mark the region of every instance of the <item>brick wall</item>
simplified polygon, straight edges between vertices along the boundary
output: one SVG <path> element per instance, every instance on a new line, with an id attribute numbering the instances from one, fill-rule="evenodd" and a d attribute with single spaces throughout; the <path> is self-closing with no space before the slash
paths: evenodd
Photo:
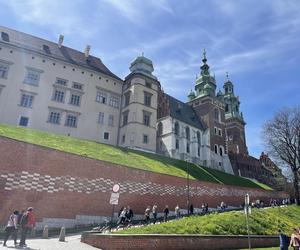
<path id="1" fill-rule="evenodd" d="M 15 209 L 23 209 L 33 205 L 38 220 L 40 221 L 44 218 L 57 218 L 74 219 L 77 215 L 100 216 L 111 216 L 112 206 L 108 204 L 113 184 L 118 182 L 121 186 L 119 205 L 115 207 L 118 211 L 123 205 L 130 205 L 135 213 L 143 214 L 146 206 L 156 203 L 161 211 L 167 203 L 172 211 L 178 202 L 181 208 L 186 207 L 187 194 L 186 179 L 144 171 L 79 156 L 6 138 L 0 136 L 0 207 L 1 211 L 0 218 L 0 224 L 6 223 L 8 215 Z M 215 207 L 223 201 L 232 206 L 238 206 L 242 204 L 244 195 L 248 192 L 253 199 L 269 200 L 271 198 L 283 198 L 287 194 L 276 192 L 223 185 L 197 181 L 190 181 L 190 197 L 194 207 L 200 207 L 202 202 L 208 202 L 210 207 Z"/>
<path id="2" fill-rule="evenodd" d="M 148 250 L 157 249 L 166 250 L 164 249 L 173 250 L 180 250 L 184 249 L 189 250 L 196 250 L 200 249 L 205 250 L 217 250 L 222 249 L 226 250 L 231 249 L 243 249 L 248 248 L 248 240 L 247 236 L 220 236 L 216 235 L 212 236 L 188 235 L 112 235 L 83 233 L 81 241 L 90 245 L 106 250 L 138 249 Z M 278 236 L 259 236 L 251 235 L 251 244 L 252 248 L 278 246 L 279 244 L 279 240 Z"/>

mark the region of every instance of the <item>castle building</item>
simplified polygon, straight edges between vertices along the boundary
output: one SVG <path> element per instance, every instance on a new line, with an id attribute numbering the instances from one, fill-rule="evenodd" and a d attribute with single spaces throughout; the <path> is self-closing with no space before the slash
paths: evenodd
<path id="1" fill-rule="evenodd" d="M 199 75 L 196 79 L 194 90 L 189 93 L 187 102 L 183 102 L 167 94 L 162 90 L 161 85 L 154 73 L 154 67 L 152 61 L 142 55 L 137 57 L 130 65 L 130 72 L 123 80 L 109 70 L 100 59 L 89 54 L 92 47 L 88 46 L 81 52 L 68 47 L 63 44 L 64 38 L 61 34 L 57 43 L 52 42 L 4 27 L 0 26 L 0 123 L 4 123 L 47 131 L 54 133 L 86 139 L 113 145 L 151 152 L 221 170 L 232 174 L 241 175 L 248 173 L 236 159 L 241 156 L 248 157 L 245 135 L 245 122 L 241 113 L 239 97 L 235 95 L 233 83 L 229 80 L 228 75 L 223 87 L 223 91 L 216 92 L 217 86 L 215 77 L 210 74 L 205 51 L 204 51 Z M 257 168 L 257 161 L 253 168 Z"/>

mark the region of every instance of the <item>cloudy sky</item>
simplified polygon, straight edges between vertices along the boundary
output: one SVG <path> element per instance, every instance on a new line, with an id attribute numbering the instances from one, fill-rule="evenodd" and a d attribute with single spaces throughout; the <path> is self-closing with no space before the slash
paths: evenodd
<path id="1" fill-rule="evenodd" d="M 211 73 L 216 75 L 218 88 L 222 88 L 225 77 L 225 72 L 229 71 L 229 76 L 235 86 L 235 93 L 240 96 L 242 112 L 247 123 L 246 134 L 249 152 L 257 157 L 264 148 L 261 142 L 261 128 L 265 121 L 271 118 L 275 111 L 285 106 L 292 106 L 300 103 L 300 0 L 294 0 L 208 0 L 204 1 L 198 0 L 96 0 L 92 1 L 78 0 L 9 0 L 0 0 L 0 25 L 5 26 L 56 42 L 60 33 L 65 35 L 64 45 L 83 51 L 87 44 L 92 46 L 91 53 L 100 58 L 113 72 L 121 77 L 126 76 L 131 61 L 142 52 L 153 61 L 156 75 L 160 80 L 164 90 L 182 101 L 186 101 L 186 94 L 193 88 L 195 77 L 201 64 L 201 54 L 204 47 L 207 51 L 208 63 L 211 68 Z"/>

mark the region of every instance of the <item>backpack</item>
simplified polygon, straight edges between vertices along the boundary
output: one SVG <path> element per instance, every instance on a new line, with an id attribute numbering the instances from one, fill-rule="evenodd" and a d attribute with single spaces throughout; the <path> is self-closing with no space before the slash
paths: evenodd
<path id="1" fill-rule="evenodd" d="M 27 217 L 29 217 L 27 213 L 23 214 L 20 220 L 20 225 L 23 226 L 27 225 L 29 218 Z"/>

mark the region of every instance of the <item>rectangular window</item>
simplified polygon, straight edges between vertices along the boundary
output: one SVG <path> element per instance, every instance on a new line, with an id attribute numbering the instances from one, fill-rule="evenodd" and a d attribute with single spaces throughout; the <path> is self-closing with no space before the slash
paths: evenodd
<path id="1" fill-rule="evenodd" d="M 28 117 L 24 117 L 22 115 L 20 118 L 19 125 L 22 126 L 27 127 L 28 125 L 29 118 Z"/>
<path id="2" fill-rule="evenodd" d="M 150 114 L 146 113 L 144 113 L 143 120 L 143 124 L 147 126 L 150 126 Z"/>
<path id="3" fill-rule="evenodd" d="M 104 138 L 105 140 L 109 140 L 109 133 L 107 132 L 104 133 Z"/>
<path id="4" fill-rule="evenodd" d="M 80 102 L 81 96 L 80 95 L 72 94 L 71 96 L 70 103 L 71 105 L 80 106 Z"/>
<path id="5" fill-rule="evenodd" d="M 176 141 L 175 148 L 178 149 L 179 149 L 179 140 L 177 138 Z"/>
<path id="6" fill-rule="evenodd" d="M 104 113 L 103 112 L 99 112 L 98 119 L 98 123 L 100 124 L 104 124 Z"/>
<path id="7" fill-rule="evenodd" d="M 69 115 L 71 114 L 67 115 L 65 126 L 72 127 L 77 127 L 77 116 L 73 115 Z"/>
<path id="8" fill-rule="evenodd" d="M 143 142 L 144 144 L 148 144 L 149 141 L 148 136 L 149 135 L 143 135 Z"/>
<path id="9" fill-rule="evenodd" d="M 119 108 L 119 98 L 114 96 L 111 96 L 110 99 L 109 105 L 116 108 Z"/>
<path id="10" fill-rule="evenodd" d="M 214 134 L 217 135 L 217 128 L 215 126 L 214 130 Z"/>
<path id="11" fill-rule="evenodd" d="M 125 97 L 124 103 L 125 107 L 129 105 L 130 101 L 130 92 L 128 92 L 124 94 L 124 99 Z"/>
<path id="12" fill-rule="evenodd" d="M 82 88 L 83 84 L 78 83 L 74 82 L 72 86 L 72 88 L 79 90 L 82 90 L 83 86 Z"/>
<path id="13" fill-rule="evenodd" d="M 218 135 L 221 136 L 222 136 L 222 130 L 220 129 L 218 129 Z"/>
<path id="14" fill-rule="evenodd" d="M 114 126 L 114 116 L 113 115 L 109 115 L 108 125 L 110 126 Z"/>
<path id="15" fill-rule="evenodd" d="M 54 93 L 53 100 L 59 102 L 64 103 L 64 100 L 65 92 L 61 90 L 55 90 Z"/>
<path id="16" fill-rule="evenodd" d="M 128 121 L 128 112 L 124 112 L 123 115 L 123 126 L 127 125 Z"/>
<path id="17" fill-rule="evenodd" d="M 50 111 L 48 122 L 54 124 L 60 124 L 60 116 L 61 116 L 60 112 L 54 111 Z"/>
<path id="18" fill-rule="evenodd" d="M 22 93 L 20 104 L 20 106 L 30 108 L 32 108 L 33 99 L 33 95 L 23 94 Z"/>
<path id="19" fill-rule="evenodd" d="M 7 78 L 9 67 L 7 64 L 0 63 L 0 78 Z"/>
<path id="20" fill-rule="evenodd" d="M 60 78 L 56 78 L 56 82 L 54 83 L 65 86 L 67 85 L 67 80 Z"/>
<path id="21" fill-rule="evenodd" d="M 145 92 L 144 93 L 144 104 L 147 106 L 151 106 L 151 100 L 152 94 Z"/>
<path id="22" fill-rule="evenodd" d="M 99 91 L 98 90 L 96 97 L 96 101 L 100 103 L 106 104 L 107 98 L 107 94 L 103 92 Z"/>
<path id="23" fill-rule="evenodd" d="M 34 86 L 38 86 L 39 84 L 40 74 L 41 73 L 32 69 L 27 69 L 27 71 L 24 81 L 25 84 L 33 85 Z"/>

